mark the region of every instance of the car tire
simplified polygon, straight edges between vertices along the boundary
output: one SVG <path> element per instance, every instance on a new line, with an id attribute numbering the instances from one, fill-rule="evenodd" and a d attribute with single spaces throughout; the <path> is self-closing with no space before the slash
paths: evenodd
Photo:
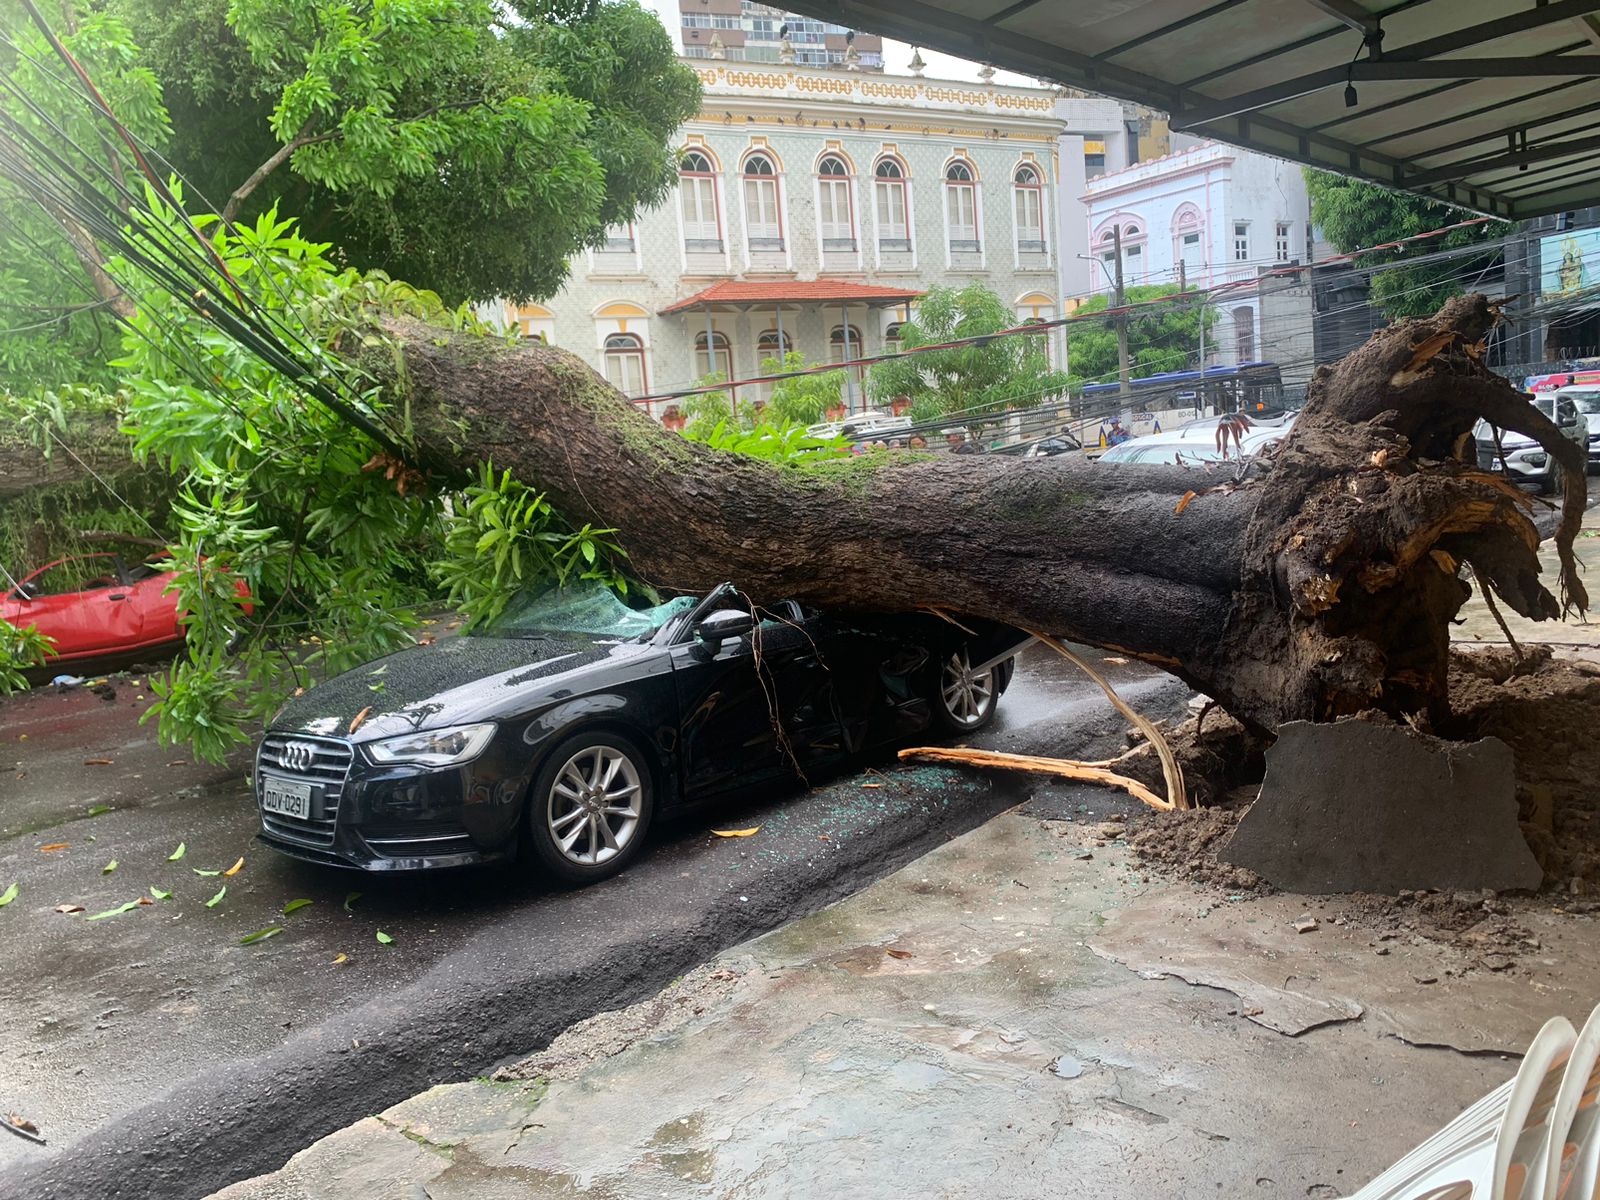
<path id="1" fill-rule="evenodd" d="M 946 734 L 967 734 L 983 728 L 992 720 L 1002 688 L 1001 669 L 1006 664 L 995 664 L 981 671 L 972 671 L 967 647 L 962 645 L 945 654 L 938 664 L 931 702 L 934 726 Z"/>
<path id="2" fill-rule="evenodd" d="M 566 884 L 581 885 L 600 881 L 622 871 L 639 854 L 653 816 L 653 786 L 649 760 L 634 742 L 618 734 L 597 730 L 565 738 L 545 756 L 529 792 L 525 814 L 525 847 L 539 869 Z"/>

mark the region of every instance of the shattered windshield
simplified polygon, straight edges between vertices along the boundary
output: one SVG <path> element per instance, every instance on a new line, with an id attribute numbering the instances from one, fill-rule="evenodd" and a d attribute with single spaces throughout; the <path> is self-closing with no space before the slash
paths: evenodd
<path id="1" fill-rule="evenodd" d="M 1587 416 L 1600 415 L 1600 391 L 1562 391 L 1562 396 L 1573 401 L 1579 412 Z"/>
<path id="2" fill-rule="evenodd" d="M 473 632 L 476 637 L 526 637 L 549 632 L 562 632 L 641 640 L 650 637 L 672 618 L 694 607 L 695 597 L 679 597 L 652 607 L 630 608 L 610 589 L 594 581 L 583 581 L 564 588 L 528 589 L 518 593 L 498 617 Z"/>

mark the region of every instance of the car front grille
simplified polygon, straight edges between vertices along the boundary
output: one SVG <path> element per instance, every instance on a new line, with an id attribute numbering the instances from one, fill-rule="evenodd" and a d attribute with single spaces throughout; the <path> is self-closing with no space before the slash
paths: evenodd
<path id="1" fill-rule="evenodd" d="M 354 758 L 351 744 L 337 739 L 293 734 L 269 733 L 264 738 L 258 751 L 256 769 L 258 804 L 262 771 L 314 785 L 312 814 L 304 819 L 261 811 L 262 827 L 269 834 L 304 846 L 325 847 L 333 844 L 338 808 Z"/>

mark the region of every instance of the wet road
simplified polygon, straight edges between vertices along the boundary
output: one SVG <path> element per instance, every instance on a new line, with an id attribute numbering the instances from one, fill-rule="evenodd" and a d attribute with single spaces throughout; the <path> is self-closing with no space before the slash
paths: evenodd
<path id="1" fill-rule="evenodd" d="M 192 1197 L 275 1166 L 316 1137 L 436 1083 L 484 1073 L 500 1060 L 535 1049 L 575 1020 L 643 996 L 717 950 L 836 900 L 1029 795 L 1028 779 L 920 768 L 848 775 L 803 793 L 751 796 L 657 832 L 649 853 L 621 877 L 581 892 L 558 892 L 504 870 L 397 879 L 340 872 L 283 859 L 253 842 L 255 817 L 241 767 L 204 769 L 155 744 L 152 727 L 138 727 L 138 687 L 122 682 L 114 702 L 83 692 L 33 695 L 0 706 L 0 889 L 17 880 L 20 893 L 0 919 L 0 1109 L 33 1119 L 51 1143 L 43 1149 L 0 1131 L 0 1193 L 10 1197 Z M 1119 740 L 1124 726 L 1091 683 L 1045 651 L 1026 654 L 995 724 L 972 743 L 1040 753 L 1099 754 Z M 1188 696 L 1174 681 L 1133 664 L 1105 668 L 1127 698 L 1158 714 Z M 173 896 L 90 922 L 154 889 Z M 708 828 L 762 826 L 750 839 L 715 839 Z M 275 925 L 285 932 L 247 947 L 239 939 Z M 224 870 L 242 856 L 246 865 L 233 877 L 197 873 Z M 60 915 L 59 904 L 83 905 L 83 915 Z"/>

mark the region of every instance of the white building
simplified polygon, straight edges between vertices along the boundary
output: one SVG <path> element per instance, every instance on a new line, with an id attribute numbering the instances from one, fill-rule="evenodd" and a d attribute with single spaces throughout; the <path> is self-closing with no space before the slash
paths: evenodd
<path id="1" fill-rule="evenodd" d="M 795 349 L 814 362 L 845 362 L 894 351 L 899 324 L 929 287 L 983 283 L 1026 321 L 1053 319 L 1060 311 L 1056 96 L 1048 89 L 885 76 L 846 69 L 694 59 L 704 90 L 703 111 L 675 134 L 680 180 L 669 201 L 610 231 L 606 244 L 574 259 L 568 284 L 545 302 L 506 308 L 525 333 L 579 353 L 624 392 L 639 399 L 690 387 L 713 370 L 735 381 L 760 376 L 763 362 Z M 842 400 L 852 412 L 865 406 L 863 367 L 851 371 Z M 672 419 L 676 400 L 648 400 L 652 414 Z M 1059 329 L 1046 335 L 1056 362 L 1065 351 Z M 744 393 L 759 398 L 770 388 L 757 384 Z"/>
<path id="2" fill-rule="evenodd" d="M 1061 230 L 1061 285 L 1064 296 L 1081 297 L 1091 292 L 1095 285 L 1090 275 L 1099 273 L 1089 258 L 1089 224 L 1086 191 L 1089 182 L 1108 172 L 1119 172 L 1138 160 L 1138 138 L 1128 128 L 1138 120 L 1134 107 L 1114 99 L 1079 94 L 1062 88 L 1056 103 L 1056 115 L 1065 125 L 1060 145 L 1059 226 Z"/>
<path id="3" fill-rule="evenodd" d="M 1114 228 L 1121 227 L 1124 286 L 1185 284 L 1211 289 L 1235 284 L 1214 295 L 1216 345 L 1207 347 L 1207 362 L 1227 364 L 1255 361 L 1279 361 L 1288 379 L 1297 334 L 1263 327 L 1259 273 L 1306 260 L 1309 208 L 1301 167 L 1225 145 L 1204 143 L 1159 158 L 1133 164 L 1089 180 L 1082 195 L 1087 212 L 1086 232 L 1091 252 L 1098 264 L 1089 294 L 1108 292 L 1115 272 Z"/>

